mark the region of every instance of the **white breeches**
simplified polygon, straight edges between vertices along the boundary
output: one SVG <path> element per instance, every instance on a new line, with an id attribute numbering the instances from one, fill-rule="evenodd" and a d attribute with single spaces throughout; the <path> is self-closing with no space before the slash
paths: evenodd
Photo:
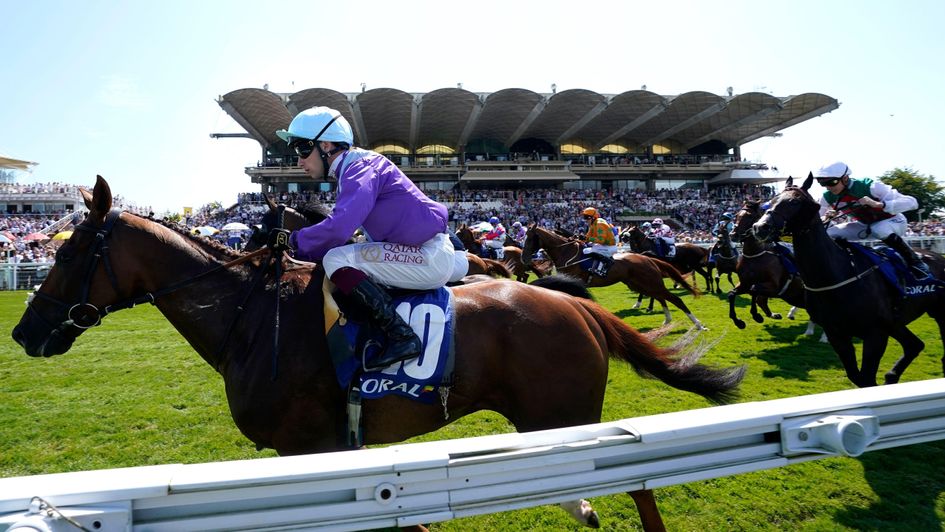
<path id="1" fill-rule="evenodd" d="M 419 246 L 411 246 L 388 242 L 376 242 L 358 243 L 340 246 L 327 251 L 322 263 L 328 277 L 342 267 L 352 267 L 365 273 L 375 282 L 389 286 L 411 289 L 428 289 L 443 286 L 454 276 L 454 272 L 458 265 L 454 248 L 446 233 L 440 233 Z M 463 254 L 464 262 L 468 270 L 468 262 Z"/>
<path id="2" fill-rule="evenodd" d="M 844 238 L 848 240 L 853 240 L 876 239 L 882 240 L 894 233 L 903 237 L 907 228 L 907 221 L 904 215 L 900 213 L 890 218 L 868 225 L 858 221 L 852 221 L 838 224 L 828 227 L 827 232 L 830 237 L 835 238 Z M 869 228 L 870 234 L 866 235 Z"/>
<path id="3" fill-rule="evenodd" d="M 501 260 L 504 256 L 504 246 L 502 241 L 496 240 L 485 240 L 481 243 L 484 247 L 496 250 L 496 256 Z"/>
<path id="4" fill-rule="evenodd" d="M 617 245 L 603 245 L 594 243 L 589 247 L 583 248 L 582 252 L 585 254 L 596 253 L 608 257 L 612 257 L 617 251 Z"/>

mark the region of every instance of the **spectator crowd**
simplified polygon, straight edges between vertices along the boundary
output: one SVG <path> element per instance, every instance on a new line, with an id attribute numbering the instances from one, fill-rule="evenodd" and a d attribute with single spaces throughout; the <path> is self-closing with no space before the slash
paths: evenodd
<path id="1" fill-rule="evenodd" d="M 535 223 L 548 228 L 583 234 L 586 229 L 579 212 L 586 207 L 595 207 L 602 217 L 619 227 L 659 217 L 675 225 L 678 242 L 708 243 L 713 241 L 710 230 L 723 212 L 735 212 L 746 199 L 770 198 L 774 193 L 773 187 L 757 185 L 722 185 L 707 191 L 700 187 L 648 191 L 637 189 L 602 190 L 580 189 L 520 189 L 425 191 L 431 198 L 448 206 L 451 227 L 476 224 L 496 215 L 507 228 L 517 221 L 524 225 Z M 55 222 L 69 215 L 66 211 L 40 214 L 0 214 L 0 230 L 9 242 L 0 242 L 1 257 L 8 262 L 52 262 L 58 241 L 29 241 L 22 238 L 30 233 L 45 232 Z M 227 208 L 218 203 L 211 203 L 195 210 L 181 221 L 188 228 L 207 226 L 219 229 L 230 222 L 239 222 L 253 228 L 268 209 L 262 193 L 241 193 L 235 204 Z M 295 207 L 316 203 L 332 206 L 336 198 L 333 191 L 285 192 L 273 195 L 276 202 Z M 945 223 L 934 219 L 910 224 L 906 237 L 945 236 Z M 51 183 L 36 185 L 3 184 L 7 193 L 53 193 L 66 191 L 71 185 Z M 222 231 L 209 236 L 233 247 L 242 247 L 250 234 L 246 231 L 238 232 Z M 154 215 L 150 211 L 116 197 L 116 204 L 142 215 Z"/>

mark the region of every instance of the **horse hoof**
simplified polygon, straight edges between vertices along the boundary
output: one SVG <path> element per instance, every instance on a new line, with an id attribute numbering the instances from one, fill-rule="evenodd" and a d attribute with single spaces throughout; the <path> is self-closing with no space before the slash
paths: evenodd
<path id="1" fill-rule="evenodd" d="M 898 383 L 900 379 L 899 375 L 892 372 L 889 372 L 884 375 L 884 384 L 894 384 Z"/>
<path id="2" fill-rule="evenodd" d="M 782 317 L 780 313 L 773 313 L 770 317 L 771 319 L 778 320 L 782 319 Z"/>
<path id="3" fill-rule="evenodd" d="M 592 528 L 596 529 L 600 528 L 600 523 L 597 511 L 593 511 L 587 518 L 586 526 Z"/>
<path id="4" fill-rule="evenodd" d="M 760 324 L 764 322 L 764 318 L 760 315 L 754 315 L 752 317 L 755 322 Z"/>
<path id="5" fill-rule="evenodd" d="M 740 329 L 744 329 L 746 328 L 746 324 L 744 321 L 740 320 L 733 320 L 736 327 Z"/>

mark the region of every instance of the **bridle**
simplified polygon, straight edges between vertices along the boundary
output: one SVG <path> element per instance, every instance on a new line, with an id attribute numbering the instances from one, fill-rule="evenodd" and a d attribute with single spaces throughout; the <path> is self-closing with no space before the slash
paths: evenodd
<path id="1" fill-rule="evenodd" d="M 78 303 L 68 303 L 38 291 L 34 292 L 28 297 L 27 304 L 29 310 L 52 330 L 51 335 L 62 334 L 71 329 L 78 329 L 76 336 L 84 330 L 100 325 L 105 316 L 116 311 L 133 307 L 139 304 L 148 303 L 154 304 L 157 298 L 193 284 L 214 273 L 235 266 L 262 254 L 270 252 L 266 247 L 212 268 L 182 281 L 156 291 L 125 299 L 100 309 L 89 301 L 92 279 L 100 261 L 104 265 L 105 271 L 116 294 L 119 294 L 118 281 L 110 260 L 108 239 L 123 211 L 119 209 L 110 209 L 101 227 L 96 228 L 84 223 L 76 225 L 74 229 L 81 232 L 94 233 L 96 239 L 92 245 L 92 254 L 87 267 L 80 293 L 80 297 Z M 48 321 L 33 305 L 36 298 L 46 301 L 66 310 L 64 319 L 57 325 Z"/>

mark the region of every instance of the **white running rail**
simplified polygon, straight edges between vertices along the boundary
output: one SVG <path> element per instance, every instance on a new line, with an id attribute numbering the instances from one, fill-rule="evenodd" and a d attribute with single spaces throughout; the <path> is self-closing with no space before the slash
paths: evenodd
<path id="1" fill-rule="evenodd" d="M 358 451 L 189 465 L 166 465 L 0 479 L 0 531 L 75 531 L 74 523 L 95 531 L 159 531 L 259 529 L 358 530 L 432 522 L 641 489 L 649 489 L 773 468 L 831 456 L 854 456 L 870 451 L 945 439 L 945 378 L 924 381 L 671 413 L 555 430 L 403 445 Z"/>

